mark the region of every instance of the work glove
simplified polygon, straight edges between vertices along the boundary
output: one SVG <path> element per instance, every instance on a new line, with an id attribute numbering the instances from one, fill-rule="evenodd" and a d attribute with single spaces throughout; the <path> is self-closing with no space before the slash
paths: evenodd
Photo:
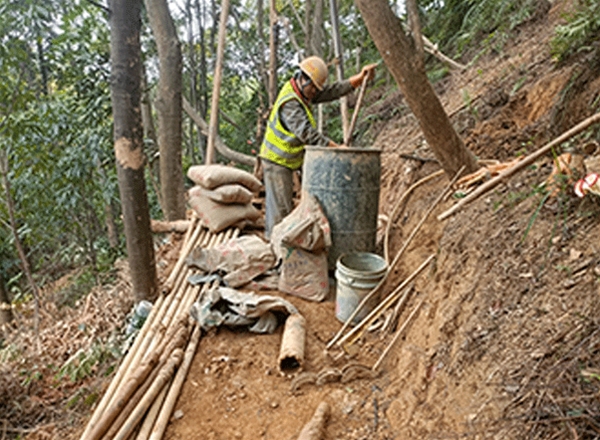
<path id="1" fill-rule="evenodd" d="M 365 79 L 371 82 L 375 75 L 375 68 L 379 63 L 374 63 L 364 66 L 359 74 L 353 75 L 349 80 L 353 88 L 358 88 L 362 84 Z"/>

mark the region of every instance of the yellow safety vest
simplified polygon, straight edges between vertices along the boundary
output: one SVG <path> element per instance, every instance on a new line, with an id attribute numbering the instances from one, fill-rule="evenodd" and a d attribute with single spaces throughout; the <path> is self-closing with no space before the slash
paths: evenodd
<path id="1" fill-rule="evenodd" d="M 282 88 L 270 114 L 263 142 L 261 146 L 260 157 L 270 161 L 294 170 L 300 168 L 302 165 L 304 154 L 304 145 L 296 135 L 285 128 L 278 117 L 279 111 L 282 105 L 290 100 L 294 99 L 301 103 L 305 110 L 312 126 L 316 129 L 316 122 L 309 107 L 303 101 L 295 92 L 290 80 Z"/>

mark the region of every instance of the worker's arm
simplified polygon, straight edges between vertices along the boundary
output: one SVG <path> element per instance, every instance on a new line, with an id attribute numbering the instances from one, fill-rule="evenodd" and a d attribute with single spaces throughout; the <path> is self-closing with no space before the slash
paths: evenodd
<path id="1" fill-rule="evenodd" d="M 322 91 L 318 92 L 316 96 L 312 100 L 313 103 L 321 103 L 333 101 L 351 92 L 360 86 L 365 79 L 371 82 L 375 75 L 375 67 L 377 67 L 378 63 L 374 63 L 365 66 L 362 68 L 360 73 L 352 76 L 347 80 L 336 82 L 330 85 L 325 85 Z"/>
<path id="2" fill-rule="evenodd" d="M 322 91 L 318 92 L 314 98 L 312 99 L 312 103 L 321 103 L 333 101 L 338 99 L 341 97 L 346 95 L 354 90 L 349 80 L 344 80 L 346 81 L 336 82 L 330 85 L 325 85 Z"/>
<path id="3" fill-rule="evenodd" d="M 288 130 L 295 134 L 304 145 L 327 146 L 333 146 L 337 145 L 332 140 L 320 133 L 312 126 L 305 110 L 299 102 L 295 100 L 291 100 L 282 105 L 280 109 L 280 117 L 281 121 Z"/>

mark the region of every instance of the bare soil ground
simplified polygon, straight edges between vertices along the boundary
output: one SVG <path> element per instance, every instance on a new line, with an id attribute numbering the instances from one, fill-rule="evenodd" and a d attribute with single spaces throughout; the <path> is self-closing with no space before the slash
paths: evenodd
<path id="1" fill-rule="evenodd" d="M 314 303 L 286 295 L 307 320 L 306 361 L 301 371 L 283 375 L 277 365 L 282 329 L 268 336 L 223 329 L 204 334 L 166 434 L 165 439 L 295 439 L 322 400 L 332 407 L 324 439 L 551 438 L 597 438 L 600 431 L 600 336 L 599 332 L 600 202 L 589 197 L 577 199 L 568 185 L 551 198 L 538 188 L 552 170 L 552 157 L 548 155 L 441 223 L 435 217 L 457 202 L 453 197 L 444 197 L 406 249 L 382 292 L 389 294 L 433 253 L 435 259 L 409 288 L 409 301 L 399 312 L 397 329 L 419 304 L 420 308 L 375 375 L 355 366 L 352 374 L 338 375 L 350 365 L 373 366 L 393 339 L 394 332 L 369 331 L 347 354 L 338 349 L 327 352 L 325 346 L 342 326 L 335 318 L 334 291 L 324 303 Z M 551 61 L 548 42 L 561 13 L 562 2 L 555 2 L 551 10 L 522 27 L 517 39 L 508 43 L 500 53 L 485 55 L 464 73 L 454 73 L 435 87 L 467 147 L 480 158 L 506 161 L 533 151 L 598 110 L 599 71 L 594 61 L 583 58 L 563 66 Z M 373 146 L 382 149 L 382 186 L 379 213 L 391 223 L 390 256 L 395 256 L 449 180 L 442 176 L 415 189 L 393 219 L 391 211 L 409 186 L 439 169 L 420 134 L 415 118 L 405 108 L 399 93 L 374 103 L 365 111 L 383 115 L 399 113 L 372 129 Z M 24 428 L 20 431 L 5 429 L 2 439 L 29 433 L 26 438 L 78 438 L 92 402 L 78 400 L 67 406 L 64 400 L 80 391 L 47 380 L 30 380 L 27 385 L 2 383 L 3 389 L 20 396 L 24 390 L 30 397 L 14 397 L 31 419 L 20 420 L 6 395 L 0 402 L 0 408 L 6 408 L 5 426 Z M 127 292 L 126 276 L 114 291 L 94 293 L 63 321 L 67 334 L 74 334 L 84 322 L 97 335 L 108 337 L 112 331 L 92 318 L 110 309 L 118 322 L 131 307 L 131 300 L 118 292 Z M 163 273 L 167 273 L 177 255 L 177 243 L 170 243 L 158 254 Z M 82 396 L 107 386 L 110 376 L 88 379 L 80 386 Z M 74 353 L 66 345 L 51 349 L 56 364 Z M 592 139 L 577 138 L 568 145 L 575 153 Z M 49 414 L 35 405 L 55 405 L 56 414 Z"/>

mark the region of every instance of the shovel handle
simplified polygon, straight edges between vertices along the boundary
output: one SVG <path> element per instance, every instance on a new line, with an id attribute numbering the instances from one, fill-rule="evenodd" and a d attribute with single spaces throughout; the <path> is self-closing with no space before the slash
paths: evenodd
<path id="1" fill-rule="evenodd" d="M 357 119 L 362 102 L 365 92 L 367 84 L 367 77 L 365 76 L 361 85 L 358 96 L 357 101 L 348 130 L 347 134 L 347 138 L 344 142 L 346 146 L 350 146 L 352 139 L 352 133 L 356 124 Z"/>

